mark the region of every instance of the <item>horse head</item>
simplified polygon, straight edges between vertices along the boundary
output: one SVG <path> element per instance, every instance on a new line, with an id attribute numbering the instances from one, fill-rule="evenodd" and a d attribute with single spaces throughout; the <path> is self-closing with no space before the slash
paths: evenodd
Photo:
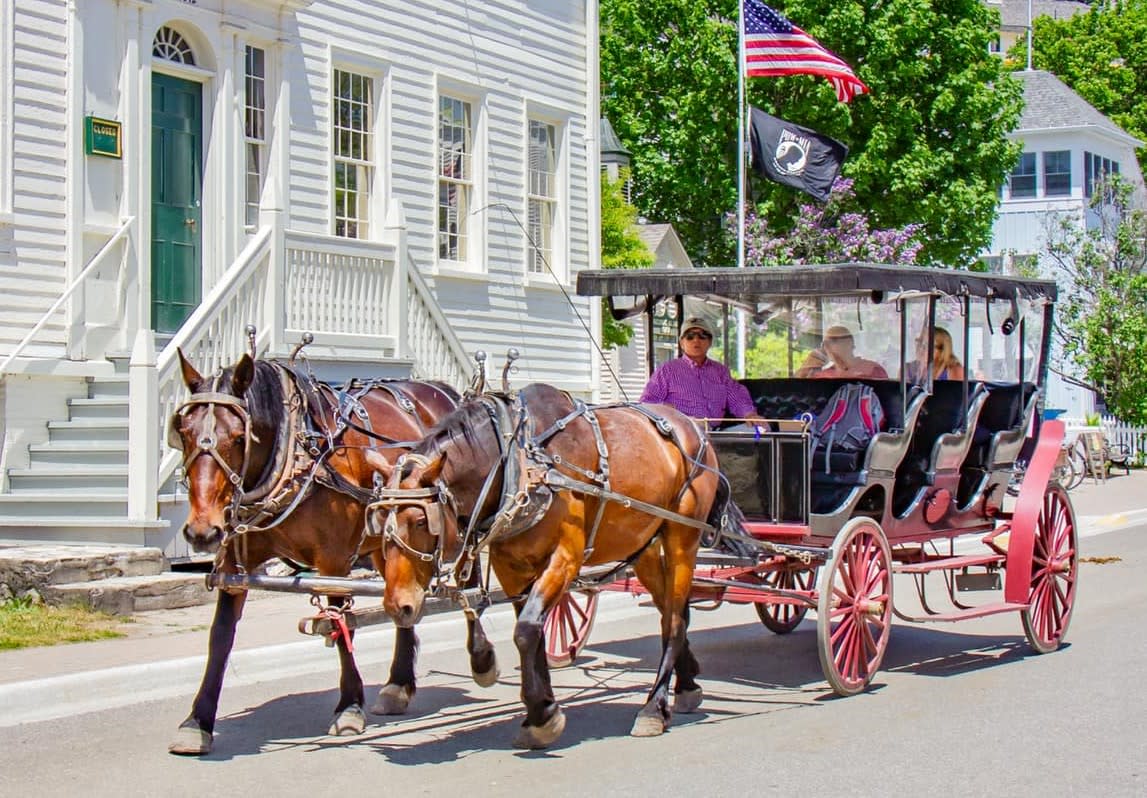
<path id="1" fill-rule="evenodd" d="M 386 487 L 376 491 L 376 500 L 367 508 L 367 524 L 383 541 L 385 591 L 382 604 L 396 624 L 403 627 L 413 627 L 421 617 L 428 588 L 444 562 L 451 562 L 459 555 L 460 545 L 457 510 L 451 494 L 441 481 L 445 457 L 441 454 L 431 459 L 416 455 L 405 455 L 393 466 L 381 459 L 372 463 L 385 478 Z"/>
<path id="2" fill-rule="evenodd" d="M 209 377 L 202 376 L 179 350 L 182 378 L 192 395 L 169 420 L 168 444 L 183 453 L 183 466 L 188 488 L 189 514 L 182 531 L 185 539 L 196 551 L 215 552 L 223 543 L 230 514 L 247 481 L 259 478 L 269 458 L 268 447 L 259 445 L 264 441 L 274 442 L 274 426 L 251 400 L 252 387 L 260 383 L 258 363 L 245 353 L 234 366 Z M 269 384 L 278 392 L 277 380 L 269 380 Z"/>

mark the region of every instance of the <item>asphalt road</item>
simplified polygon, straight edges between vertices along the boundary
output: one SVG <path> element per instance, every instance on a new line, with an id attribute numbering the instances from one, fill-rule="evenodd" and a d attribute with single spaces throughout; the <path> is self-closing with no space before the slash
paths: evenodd
<path id="1" fill-rule="evenodd" d="M 671 730 L 661 738 L 634 739 L 627 733 L 652 676 L 658 646 L 656 612 L 627 596 L 611 596 L 595 627 L 591 648 L 575 667 L 554 673 L 555 688 L 569 718 L 563 738 L 548 752 L 520 752 L 509 746 L 521 715 L 509 615 L 489 613 L 487 626 L 498 648 L 504 677 L 487 691 L 471 684 L 460 647 L 461 619 L 430 619 L 422 632 L 421 687 L 409 717 L 370 719 L 365 735 L 349 739 L 324 736 L 336 697 L 334 656 L 327 672 L 247 685 L 233 667 L 223 698 L 214 754 L 199 760 L 168 756 L 165 745 L 189 707 L 184 695 L 65 718 L 0 728 L 0 796 L 304 795 L 457 796 L 704 796 L 763 795 L 940 796 L 1018 795 L 1141 796 L 1147 794 L 1147 698 L 1138 689 L 1147 647 L 1141 628 L 1147 603 L 1147 524 L 1083 538 L 1083 571 L 1067 645 L 1047 656 L 1030 653 L 1017 615 L 998 616 L 955 625 L 895 626 L 883 668 L 867 693 L 845 699 L 833 698 L 820 674 L 812 620 L 785 638 L 766 632 L 750 607 L 732 606 L 694 615 L 691 639 L 702 666 L 706 699 L 699 714 L 675 717 Z M 377 688 L 389 649 L 388 634 L 363 639 L 359 655 L 372 690 Z"/>

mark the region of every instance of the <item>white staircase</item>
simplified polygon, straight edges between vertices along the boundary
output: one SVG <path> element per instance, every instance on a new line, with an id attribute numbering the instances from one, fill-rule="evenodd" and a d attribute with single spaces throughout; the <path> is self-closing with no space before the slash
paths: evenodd
<path id="1" fill-rule="evenodd" d="M 8 470 L 8 492 L 0 495 L 0 539 L 12 542 L 97 542 L 141 546 L 158 544 L 169 526 L 168 521 L 128 521 L 128 426 L 129 412 L 127 360 L 115 360 L 115 374 L 88 380 L 88 397 L 69 399 L 67 420 L 48 421 L 48 441 L 28 446 L 29 466 Z"/>

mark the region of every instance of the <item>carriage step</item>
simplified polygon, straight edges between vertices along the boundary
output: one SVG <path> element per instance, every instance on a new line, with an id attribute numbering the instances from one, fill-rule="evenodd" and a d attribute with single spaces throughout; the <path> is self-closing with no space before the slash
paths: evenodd
<path id="1" fill-rule="evenodd" d="M 898 612 L 896 616 L 902 620 L 915 623 L 936 622 L 953 622 L 983 617 L 991 615 L 1020 611 L 1027 609 L 1028 605 L 1024 603 L 1012 602 L 999 602 L 952 612 L 918 616 L 910 616 Z"/>
<path id="2" fill-rule="evenodd" d="M 953 570 L 977 566 L 1002 565 L 1005 558 L 998 554 L 984 554 L 953 557 L 944 557 L 933 559 L 918 563 L 893 564 L 893 572 L 899 574 L 920 574 L 940 570 Z"/>

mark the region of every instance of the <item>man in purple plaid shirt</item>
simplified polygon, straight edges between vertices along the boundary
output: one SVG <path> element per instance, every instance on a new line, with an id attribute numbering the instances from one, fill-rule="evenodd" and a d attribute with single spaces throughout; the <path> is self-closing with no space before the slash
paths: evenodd
<path id="1" fill-rule="evenodd" d="M 645 403 L 662 403 L 671 405 L 691 417 L 708 420 L 712 425 L 728 415 L 762 423 L 747 389 L 735 380 L 724 365 L 706 357 L 712 344 L 713 332 L 708 322 L 699 316 L 686 319 L 682 329 L 680 343 L 683 355 L 661 365 L 651 377 L 639 401 Z"/>

